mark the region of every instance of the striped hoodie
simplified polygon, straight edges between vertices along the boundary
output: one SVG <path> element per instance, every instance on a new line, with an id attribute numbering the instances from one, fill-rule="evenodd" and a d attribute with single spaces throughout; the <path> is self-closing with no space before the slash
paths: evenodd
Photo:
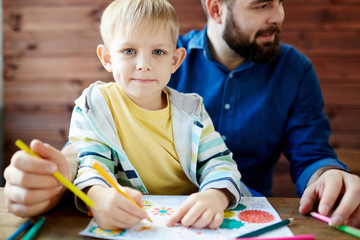
<path id="1" fill-rule="evenodd" d="M 166 87 L 170 99 L 173 129 L 174 143 L 181 165 L 187 177 L 198 187 L 200 192 L 210 188 L 225 188 L 232 193 L 233 199 L 228 208 L 235 207 L 240 200 L 240 184 L 243 193 L 249 194 L 245 185 L 240 182 L 241 175 L 238 171 L 237 166 L 219 133 L 215 131 L 213 124 L 203 105 L 202 98 L 196 94 L 184 94 L 170 88 Z M 108 105 L 97 85 L 103 83 L 99 81 L 90 85 L 75 102 L 70 124 L 69 139 L 78 152 L 79 169 L 74 184 L 81 189 L 95 185 L 101 185 L 105 187 L 110 187 L 106 180 L 91 167 L 95 160 L 102 165 L 121 185 L 131 187 L 140 191 L 144 194 L 149 194 L 145 186 L 123 150 L 121 142 L 117 134 L 117 130 Z M 77 206 L 82 205 L 77 198 Z"/>

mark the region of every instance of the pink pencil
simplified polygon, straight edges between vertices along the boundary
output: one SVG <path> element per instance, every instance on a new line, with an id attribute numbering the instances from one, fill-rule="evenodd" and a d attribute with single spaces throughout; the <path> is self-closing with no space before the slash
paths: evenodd
<path id="1" fill-rule="evenodd" d="M 358 238 L 360 238 L 360 230 L 356 228 L 347 225 L 333 226 L 331 225 L 330 218 L 326 216 L 324 216 L 320 214 L 315 212 L 311 212 L 310 214 L 315 218 L 316 218 L 327 223 L 328 223 L 328 225 L 334 228 L 344 232 L 348 234 L 352 235 Z"/>
<path id="2" fill-rule="evenodd" d="M 320 214 L 316 212 L 312 212 L 309 214 L 313 216 L 313 217 L 325 222 L 329 224 L 330 222 L 330 218 L 326 216 Z"/>
<path id="3" fill-rule="evenodd" d="M 311 234 L 308 234 L 304 235 L 297 235 L 289 237 L 280 237 L 260 238 L 256 237 L 246 238 L 238 238 L 236 239 L 243 240 L 313 240 L 315 239 L 315 235 Z"/>

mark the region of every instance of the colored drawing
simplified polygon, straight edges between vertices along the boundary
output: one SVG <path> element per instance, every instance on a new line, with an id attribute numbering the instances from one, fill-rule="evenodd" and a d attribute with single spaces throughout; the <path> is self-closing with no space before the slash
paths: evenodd
<path id="1" fill-rule="evenodd" d="M 245 222 L 252 223 L 267 223 L 272 221 L 275 219 L 274 215 L 266 211 L 258 210 L 244 210 L 246 211 L 239 212 L 238 217 L 241 220 Z"/>
<path id="2" fill-rule="evenodd" d="M 237 207 L 233 209 L 229 209 L 232 211 L 241 211 L 246 209 L 247 207 L 243 204 L 239 203 Z"/>
<path id="3" fill-rule="evenodd" d="M 144 200 L 143 201 L 143 209 L 146 210 L 152 207 L 152 203 L 148 201 Z"/>
<path id="4" fill-rule="evenodd" d="M 226 229 L 238 229 L 243 226 L 244 226 L 244 223 L 240 221 L 238 221 L 234 219 L 224 219 L 222 224 L 221 224 L 219 228 Z"/>
<path id="5" fill-rule="evenodd" d="M 95 226 L 89 230 L 89 232 L 94 234 L 98 236 L 110 236 L 112 237 L 121 236 L 127 231 L 122 229 L 109 230 L 105 230 L 97 226 Z"/>
<path id="6" fill-rule="evenodd" d="M 150 230 L 151 228 L 151 226 L 144 226 L 140 228 L 139 231 L 140 232 L 146 230 Z"/>
<path id="7" fill-rule="evenodd" d="M 228 210 L 226 211 L 224 211 L 224 218 L 230 218 L 234 216 L 235 216 L 235 212 Z"/>
<path id="8" fill-rule="evenodd" d="M 104 230 L 99 227 L 93 218 L 85 229 L 79 233 L 80 235 L 113 240 L 145 240 L 149 239 L 164 240 L 185 240 L 189 239 L 194 240 L 226 240 L 233 239 L 238 236 L 243 234 L 263 227 L 265 222 L 270 222 L 281 221 L 281 219 L 266 198 L 258 197 L 241 197 L 241 203 L 236 208 L 224 211 L 224 218 L 221 226 L 217 229 L 210 229 L 208 228 L 200 229 L 193 227 L 185 227 L 180 222 L 171 227 L 166 226 L 168 221 L 175 213 L 188 196 L 149 195 L 143 195 L 143 205 L 147 214 L 152 218 L 152 223 L 144 219 L 133 226 L 125 230 Z M 288 227 L 283 227 L 275 231 L 267 233 L 266 237 L 293 236 Z"/>
<path id="9" fill-rule="evenodd" d="M 156 215 L 164 216 L 167 215 L 172 215 L 170 214 L 175 213 L 173 212 L 175 211 L 170 208 L 162 207 L 158 208 L 154 208 L 154 210 L 152 210 L 153 214 Z"/>

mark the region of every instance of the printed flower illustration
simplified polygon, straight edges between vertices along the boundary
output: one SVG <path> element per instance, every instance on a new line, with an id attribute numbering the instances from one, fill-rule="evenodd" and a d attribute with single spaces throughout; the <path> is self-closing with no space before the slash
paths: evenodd
<path id="1" fill-rule="evenodd" d="M 154 208 L 154 210 L 152 210 L 152 213 L 155 215 L 165 216 L 166 215 L 170 215 L 175 212 L 175 211 L 170 208 L 162 207 L 158 208 Z"/>

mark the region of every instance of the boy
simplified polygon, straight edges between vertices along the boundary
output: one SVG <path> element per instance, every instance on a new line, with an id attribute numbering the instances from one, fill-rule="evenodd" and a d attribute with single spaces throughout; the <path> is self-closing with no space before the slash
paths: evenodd
<path id="1" fill-rule="evenodd" d="M 220 135 L 216 132 L 199 96 L 195 94 L 183 94 L 167 87 L 171 74 L 175 72 L 185 58 L 186 52 L 184 48 L 176 48 L 179 27 L 175 9 L 165 0 L 116 0 L 108 6 L 103 15 L 100 28 L 104 44 L 100 44 L 97 49 L 97 54 L 106 71 L 112 72 L 115 82 L 110 83 L 96 82 L 86 89 L 76 102 L 71 121 L 69 136 L 70 140 L 79 153 L 78 158 L 80 165 L 75 185 L 86 192 L 95 202 L 101 212 L 91 209 L 95 219 L 101 228 L 129 228 L 148 216 L 144 211 L 110 187 L 108 183 L 91 167 L 94 161 L 98 162 L 122 185 L 127 187 L 126 191 L 142 206 L 141 194 L 185 195 L 191 194 L 175 214 L 169 219 L 168 227 L 180 222 L 184 225 L 199 228 L 217 228 L 222 222 L 224 209 L 236 206 L 240 199 L 240 174 L 230 152 L 225 145 Z M 77 199 L 77 205 L 80 209 L 83 204 Z"/>

